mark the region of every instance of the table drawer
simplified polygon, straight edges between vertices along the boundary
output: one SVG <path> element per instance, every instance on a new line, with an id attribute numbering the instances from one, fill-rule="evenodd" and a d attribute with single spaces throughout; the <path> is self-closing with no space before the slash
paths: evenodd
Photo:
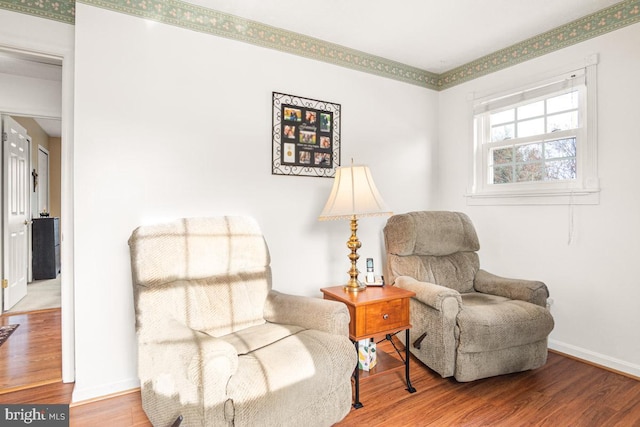
<path id="1" fill-rule="evenodd" d="M 409 311 L 408 298 L 391 300 L 369 305 L 365 307 L 365 334 L 374 334 L 379 332 L 398 328 L 407 327 L 409 323 Z"/>

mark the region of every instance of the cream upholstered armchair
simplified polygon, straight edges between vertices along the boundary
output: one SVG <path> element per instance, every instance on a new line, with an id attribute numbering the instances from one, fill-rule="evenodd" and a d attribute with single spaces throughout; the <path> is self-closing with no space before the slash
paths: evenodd
<path id="1" fill-rule="evenodd" d="M 183 219 L 168 223 L 137 228 L 129 240 L 132 266 L 138 346 L 138 373 L 141 383 L 143 408 L 154 426 L 169 426 L 181 415 L 185 426 L 280 426 L 285 425 L 330 426 L 345 417 L 351 406 L 351 376 L 357 362 L 357 354 L 348 336 L 349 314 L 345 305 L 317 298 L 286 295 L 272 290 L 269 251 L 256 221 L 246 217 L 219 217 Z"/>
<path id="2" fill-rule="evenodd" d="M 417 293 L 410 303 L 411 328 L 410 333 L 410 351 L 420 360 L 443 377 L 454 376 L 456 380 L 463 382 L 493 376 L 538 368 L 547 362 L 547 338 L 555 323 L 546 306 L 548 290 L 543 282 L 502 278 L 479 269 L 479 242 L 473 225 L 466 214 L 455 212 L 432 212 L 422 211 L 391 216 L 384 229 L 386 252 L 385 274 L 388 282 Z"/>

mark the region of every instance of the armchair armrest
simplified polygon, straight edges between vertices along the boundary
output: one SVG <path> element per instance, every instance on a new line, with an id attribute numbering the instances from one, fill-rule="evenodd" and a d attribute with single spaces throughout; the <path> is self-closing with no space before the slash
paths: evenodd
<path id="1" fill-rule="evenodd" d="M 226 385 L 229 379 L 238 369 L 238 357 L 236 351 L 229 343 L 190 328 L 175 320 L 162 321 L 163 337 L 159 338 L 154 330 L 154 339 L 144 339 L 145 329 L 139 330 L 140 341 L 138 363 L 138 375 L 141 382 L 142 393 L 148 396 L 145 411 L 154 425 L 168 425 L 179 415 L 186 415 L 195 408 L 201 411 L 206 411 L 212 414 L 224 414 L 223 408 L 226 400 Z M 158 325 L 152 327 L 157 330 Z"/>
<path id="2" fill-rule="evenodd" d="M 543 282 L 530 280 L 514 279 L 501 277 L 487 272 L 483 270 L 479 270 L 475 277 L 474 284 L 474 289 L 478 292 L 501 296 L 512 299 L 526 301 L 546 308 L 546 301 L 549 296 L 548 288 Z"/>
<path id="3" fill-rule="evenodd" d="M 395 286 L 415 292 L 416 296 L 411 298 L 410 316 L 412 327 L 410 331 L 410 343 L 404 343 L 412 346 L 411 351 L 430 367 L 444 377 L 453 376 L 455 366 L 458 330 L 456 324 L 456 320 L 462 306 L 462 298 L 458 291 L 431 283 L 419 281 L 409 276 L 398 276 L 395 281 Z"/>
<path id="4" fill-rule="evenodd" d="M 340 335 L 349 336 L 349 326 L 350 316 L 347 308 L 345 304 L 339 302 L 310 297 L 290 295 L 271 290 L 267 298 L 265 305 L 264 314 L 265 320 L 274 323 L 295 325 L 310 329 L 320 330 L 334 334 Z"/>
<path id="5" fill-rule="evenodd" d="M 416 294 L 415 298 L 425 304 L 439 311 L 443 311 L 444 304 L 447 299 L 451 299 L 455 300 L 458 311 L 462 302 L 461 297 L 459 292 L 453 289 L 427 282 L 421 282 L 409 276 L 398 276 L 395 281 L 395 286 L 412 291 Z"/>

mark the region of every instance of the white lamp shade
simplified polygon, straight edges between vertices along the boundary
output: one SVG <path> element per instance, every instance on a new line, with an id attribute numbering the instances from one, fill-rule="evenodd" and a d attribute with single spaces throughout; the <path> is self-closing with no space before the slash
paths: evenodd
<path id="1" fill-rule="evenodd" d="M 356 217 L 369 216 L 391 215 L 392 213 L 381 197 L 373 181 L 369 168 L 363 165 L 352 165 L 350 166 L 337 168 L 335 177 L 333 187 L 328 200 L 318 220 L 327 220 L 350 219 L 355 215 Z"/>

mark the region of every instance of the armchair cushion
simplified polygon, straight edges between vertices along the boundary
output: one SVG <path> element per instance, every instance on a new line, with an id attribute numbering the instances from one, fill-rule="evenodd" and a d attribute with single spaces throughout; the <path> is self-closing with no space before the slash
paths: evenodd
<path id="1" fill-rule="evenodd" d="M 476 252 L 479 248 L 478 237 L 467 215 L 454 212 L 427 212 L 423 211 L 391 216 L 384 229 L 387 258 L 386 277 L 392 284 L 399 274 L 413 277 L 420 281 L 434 283 L 454 289 L 460 292 L 469 292 L 473 290 L 475 276 L 479 268 L 479 260 Z"/>
<path id="2" fill-rule="evenodd" d="M 441 212 L 419 211 L 390 217 L 385 227 L 385 232 L 388 237 L 385 241 L 387 245 L 386 251 L 400 256 L 415 255 L 437 256 L 448 255 L 458 252 L 471 252 L 479 250 L 479 242 L 472 223 L 466 215 L 455 212 Z"/>
<path id="3" fill-rule="evenodd" d="M 222 336 L 218 339 L 230 344 L 238 355 L 245 355 L 288 337 L 294 335 L 304 329 L 300 326 L 276 324 L 267 322 L 263 324 L 247 328 L 228 334 Z"/>
<path id="4" fill-rule="evenodd" d="M 264 301 L 269 291 L 270 271 L 262 267 L 261 271 L 220 277 L 214 277 L 202 279 L 180 280 L 151 287 L 139 287 L 138 296 L 143 305 L 153 304 L 154 309 L 145 313 L 144 322 L 161 324 L 167 315 L 194 330 L 203 332 L 213 336 L 220 336 L 249 327 L 266 323 L 263 315 Z M 149 328 L 147 334 L 155 330 L 162 333 L 160 328 Z"/>
<path id="5" fill-rule="evenodd" d="M 522 301 L 509 299 L 504 297 L 473 292 L 462 295 L 462 309 L 458 315 L 457 322 L 460 333 L 458 351 L 469 353 L 498 350 L 521 345 L 546 339 L 553 326 L 553 321 L 547 310 L 540 306 Z"/>
<path id="6" fill-rule="evenodd" d="M 226 405 L 226 417 L 235 421 L 234 425 L 252 425 L 271 426 L 284 425 L 282 420 L 304 420 L 306 426 L 319 425 L 335 409 L 336 389 L 346 392 L 351 396 L 350 382 L 345 382 L 344 377 L 349 378 L 356 363 L 354 347 L 347 337 L 335 341 L 329 333 L 313 330 L 304 330 L 239 357 L 239 366 L 236 375 L 232 376 L 227 386 L 227 392 L 234 400 Z M 310 403 L 316 399 L 304 399 L 300 396 L 315 395 L 317 400 L 322 400 L 325 407 L 320 411 Z M 354 353 L 353 365 L 344 363 L 342 354 Z M 260 414 L 260 418 L 256 420 L 256 414 Z"/>
<path id="7" fill-rule="evenodd" d="M 230 217 L 198 218 L 196 220 L 187 218 L 166 223 L 140 227 L 133 231 L 130 241 L 135 240 L 136 245 L 130 245 L 133 279 L 138 285 L 149 286 L 181 280 L 199 279 L 248 271 L 269 265 L 270 259 L 266 244 L 257 223 L 246 218 Z"/>
<path id="8" fill-rule="evenodd" d="M 469 292 L 473 290 L 474 284 L 474 278 L 479 267 L 479 261 L 476 253 L 472 252 L 462 252 L 439 257 L 431 256 L 398 256 L 394 254 L 389 254 L 387 259 L 388 269 L 388 273 L 394 282 L 398 275 L 408 276 L 413 277 L 422 282 L 435 283 L 455 290 L 459 292 Z"/>

